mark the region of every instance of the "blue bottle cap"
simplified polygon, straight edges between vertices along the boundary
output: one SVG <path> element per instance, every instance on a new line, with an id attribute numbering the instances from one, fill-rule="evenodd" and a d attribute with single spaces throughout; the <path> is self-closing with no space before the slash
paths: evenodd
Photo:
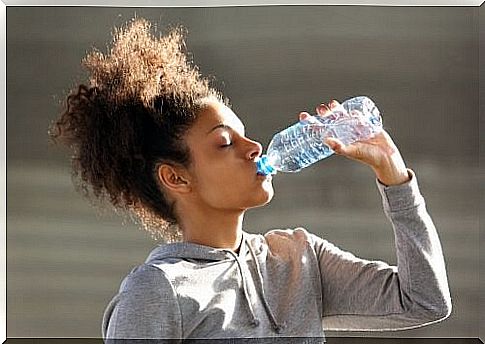
<path id="1" fill-rule="evenodd" d="M 263 155 L 256 161 L 257 169 L 257 173 L 262 175 L 275 174 L 277 172 L 271 164 L 269 163 L 267 155 Z"/>

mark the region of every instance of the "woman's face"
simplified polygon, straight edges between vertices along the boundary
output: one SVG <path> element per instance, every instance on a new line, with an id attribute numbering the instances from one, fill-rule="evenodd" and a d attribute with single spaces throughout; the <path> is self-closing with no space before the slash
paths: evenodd
<path id="1" fill-rule="evenodd" d="M 270 176 L 258 175 L 254 159 L 261 155 L 263 149 L 259 143 L 251 140 L 245 136 L 245 129 L 242 122 L 233 111 L 221 103 L 211 100 L 200 113 L 198 118 L 187 134 L 186 142 L 190 150 L 192 161 L 189 171 L 191 178 L 192 193 L 196 200 L 206 206 L 217 209 L 230 211 L 234 210 L 238 211 L 263 205 L 270 201 L 274 193 Z"/>

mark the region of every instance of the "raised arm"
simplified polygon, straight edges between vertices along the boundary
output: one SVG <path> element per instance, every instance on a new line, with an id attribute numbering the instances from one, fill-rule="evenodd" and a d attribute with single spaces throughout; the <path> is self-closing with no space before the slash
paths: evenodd
<path id="1" fill-rule="evenodd" d="M 383 199 L 384 210 L 394 229 L 397 254 L 397 268 L 380 261 L 373 261 L 357 258 L 353 254 L 343 251 L 324 240 L 315 237 L 315 248 L 320 265 L 323 299 L 323 325 L 326 330 L 361 331 L 372 330 L 393 330 L 417 327 L 445 319 L 451 313 L 451 302 L 441 245 L 434 225 L 426 209 L 424 200 L 419 191 L 415 175 L 410 170 L 411 180 L 399 186 L 387 187 L 378 182 L 378 186 Z"/>
<path id="2" fill-rule="evenodd" d="M 345 146 L 337 139 L 327 139 L 326 143 L 338 154 L 370 166 L 375 173 L 379 190 L 383 199 L 384 211 L 391 222 L 394 230 L 397 255 L 397 267 L 378 261 L 363 260 L 343 251 L 323 240 L 316 238 L 315 247 L 319 260 L 323 293 L 323 319 L 324 327 L 329 330 L 381 330 L 402 329 L 420 326 L 446 318 L 451 313 L 451 302 L 441 245 L 434 225 L 426 209 L 425 202 L 419 190 L 416 177 L 412 171 L 407 169 L 398 149 L 386 131 L 383 130 L 372 138 Z M 316 109 L 319 115 L 324 116 L 333 108 L 339 106 L 338 102 L 332 101 L 329 106 L 321 105 Z M 300 120 L 309 114 L 300 112 Z"/>

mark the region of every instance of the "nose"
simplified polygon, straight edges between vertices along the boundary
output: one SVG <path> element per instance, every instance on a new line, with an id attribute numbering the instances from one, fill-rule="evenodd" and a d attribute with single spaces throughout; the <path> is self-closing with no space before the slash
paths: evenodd
<path id="1" fill-rule="evenodd" d="M 248 144 L 249 147 L 246 153 L 246 158 L 249 160 L 253 160 L 260 156 L 262 153 L 262 145 L 258 142 L 253 140 L 247 139 L 249 146 Z"/>

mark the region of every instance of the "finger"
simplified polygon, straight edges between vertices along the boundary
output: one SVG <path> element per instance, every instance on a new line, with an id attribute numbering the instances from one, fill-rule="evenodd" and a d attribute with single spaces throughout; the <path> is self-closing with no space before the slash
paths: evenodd
<path id="1" fill-rule="evenodd" d="M 339 140 L 335 138 L 330 137 L 326 137 L 328 138 L 325 138 L 324 143 L 332 149 L 335 153 L 340 154 L 345 154 L 346 152 L 346 146 Z"/>
<path id="2" fill-rule="evenodd" d="M 325 144 L 327 144 L 336 154 L 341 155 L 354 160 L 366 162 L 366 157 L 365 150 L 358 142 L 348 145 L 344 145 L 340 140 L 330 137 L 325 139 Z"/>
<path id="3" fill-rule="evenodd" d="M 322 103 L 316 107 L 316 111 L 317 115 L 321 116 L 325 116 L 331 113 L 331 111 L 329 107 L 325 104 Z"/>
<path id="4" fill-rule="evenodd" d="M 337 154 L 345 156 L 352 159 L 361 160 L 362 158 L 362 150 L 358 147 L 360 146 L 355 144 L 347 145 L 343 144 L 340 140 L 332 137 L 327 137 L 324 142 Z"/>
<path id="5" fill-rule="evenodd" d="M 305 112 L 300 112 L 299 115 L 299 119 L 300 121 L 308 119 L 311 115 L 309 113 Z"/>
<path id="6" fill-rule="evenodd" d="M 329 108 L 332 110 L 340 106 L 340 103 L 336 100 L 331 100 L 333 101 L 329 102 Z"/>

